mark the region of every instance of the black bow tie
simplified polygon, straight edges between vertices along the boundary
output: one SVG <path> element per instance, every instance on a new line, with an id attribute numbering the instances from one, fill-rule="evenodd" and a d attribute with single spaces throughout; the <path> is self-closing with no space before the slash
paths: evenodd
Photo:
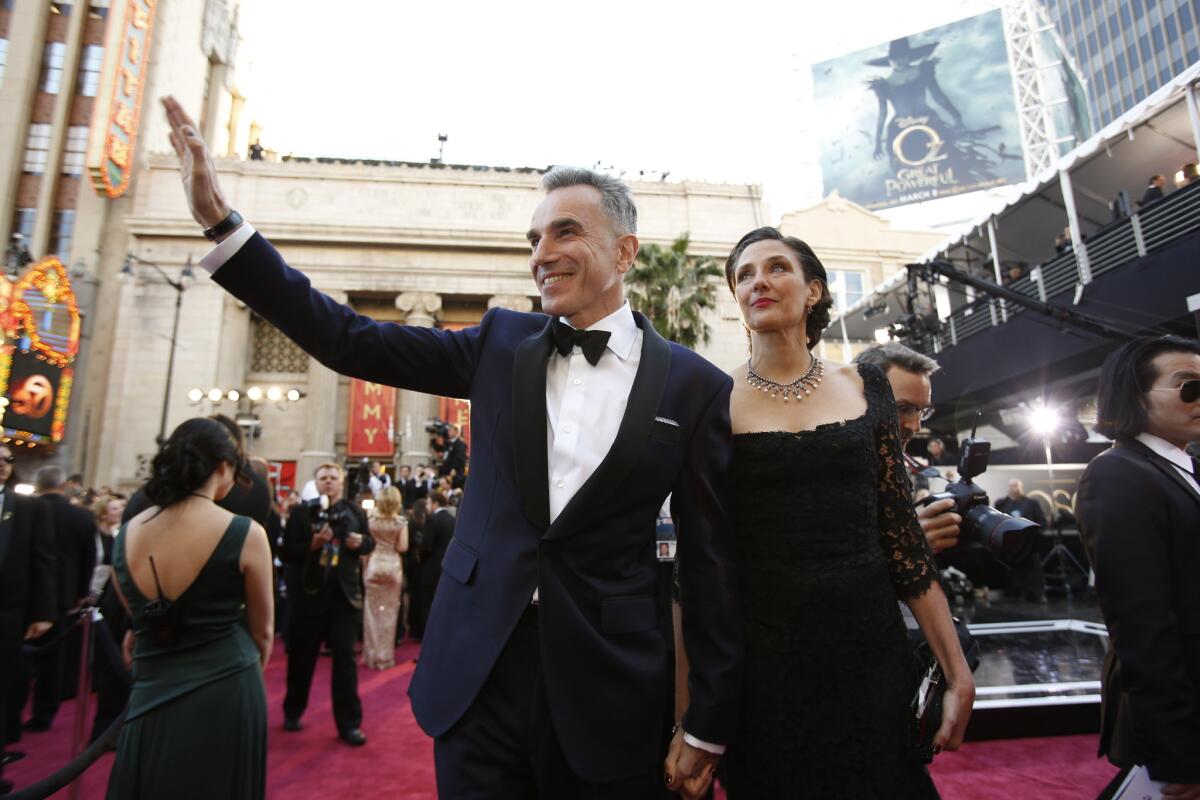
<path id="1" fill-rule="evenodd" d="M 579 346 L 589 364 L 595 367 L 604 352 L 611 334 L 607 331 L 580 330 L 573 328 L 559 320 L 555 320 L 552 330 L 555 346 L 561 356 L 566 357 L 575 346 Z"/>

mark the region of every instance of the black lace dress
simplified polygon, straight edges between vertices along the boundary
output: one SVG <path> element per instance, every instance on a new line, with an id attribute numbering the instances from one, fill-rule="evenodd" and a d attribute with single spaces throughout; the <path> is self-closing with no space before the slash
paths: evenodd
<path id="1" fill-rule="evenodd" d="M 735 435 L 733 469 L 739 579 L 747 649 L 742 719 L 737 740 L 727 755 L 724 778 L 731 800 L 770 798 L 937 798 L 937 793 L 924 766 L 908 757 L 913 733 L 909 706 L 917 677 L 897 600 L 922 595 L 936 579 L 936 570 L 913 511 L 890 386 L 878 367 L 860 366 L 868 408 L 862 417 L 809 431 L 753 433 Z"/>

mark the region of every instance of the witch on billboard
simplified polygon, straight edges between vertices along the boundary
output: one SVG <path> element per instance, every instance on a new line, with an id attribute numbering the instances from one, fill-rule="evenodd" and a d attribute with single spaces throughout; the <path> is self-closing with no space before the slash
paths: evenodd
<path id="1" fill-rule="evenodd" d="M 878 100 L 874 158 L 879 161 L 887 153 L 892 173 L 885 180 L 887 197 L 914 195 L 911 199 L 926 199 L 980 189 L 1007 182 L 994 171 L 1001 160 L 1022 158 L 1011 153 L 1003 142 L 993 145 L 986 141 L 1000 129 L 998 125 L 968 130 L 960 112 L 938 83 L 936 72 L 938 59 L 930 57 L 938 42 L 912 46 L 905 36 L 890 42 L 886 56 L 867 60 L 867 65 L 891 67 L 887 75 L 870 79 L 867 84 Z M 931 106 L 930 99 L 940 109 L 940 113 Z"/>

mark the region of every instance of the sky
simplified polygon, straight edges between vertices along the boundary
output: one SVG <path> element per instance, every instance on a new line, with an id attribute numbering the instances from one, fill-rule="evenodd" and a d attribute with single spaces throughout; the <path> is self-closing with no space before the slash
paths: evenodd
<path id="1" fill-rule="evenodd" d="M 704 4 L 652 0 L 596 2 L 386 2 L 382 0 L 241 0 L 242 52 L 238 82 L 263 130 L 263 144 L 284 154 L 421 161 L 437 156 L 437 134 L 446 134 L 445 161 L 494 166 L 601 165 L 636 179 L 640 173 L 699 181 L 761 184 L 773 218 L 820 198 L 821 188 L 814 129 L 810 64 L 997 7 L 995 0 L 924 0 L 902 3 L 867 0 L 770 2 L 750 0 Z"/>

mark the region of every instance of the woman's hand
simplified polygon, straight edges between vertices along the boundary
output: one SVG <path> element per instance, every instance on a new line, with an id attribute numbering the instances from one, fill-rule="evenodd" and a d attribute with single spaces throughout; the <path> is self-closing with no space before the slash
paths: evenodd
<path id="1" fill-rule="evenodd" d="M 958 749 L 962 743 L 969 718 L 972 710 L 975 694 L 974 678 L 968 673 L 963 677 L 949 683 L 944 697 L 942 723 L 933 741 L 934 753 L 944 750 L 953 751 Z"/>

